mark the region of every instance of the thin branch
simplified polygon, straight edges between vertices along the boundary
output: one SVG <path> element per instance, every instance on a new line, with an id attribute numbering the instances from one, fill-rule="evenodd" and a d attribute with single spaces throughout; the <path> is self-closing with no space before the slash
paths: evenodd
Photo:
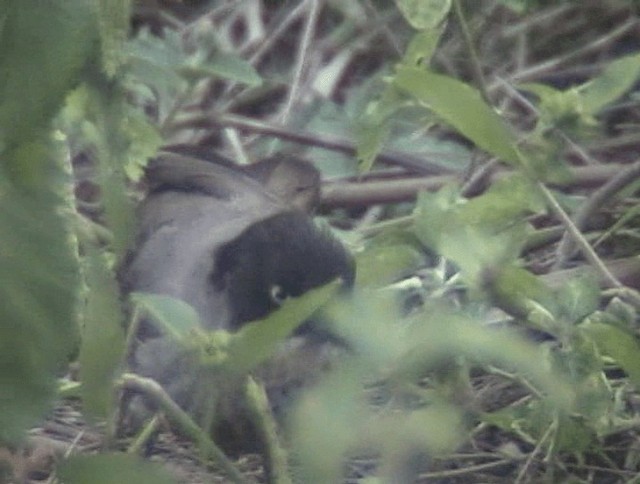
<path id="1" fill-rule="evenodd" d="M 305 2 L 301 2 L 291 10 L 282 21 L 279 22 L 277 26 L 252 55 L 250 56 L 249 61 L 253 66 L 257 65 L 262 58 L 283 34 L 289 32 L 289 27 L 303 14 L 306 7 Z"/>
<path id="2" fill-rule="evenodd" d="M 573 218 L 573 225 L 579 230 L 581 230 L 591 215 L 613 200 L 618 193 L 636 181 L 640 178 L 640 160 L 636 163 L 618 172 L 606 183 L 592 194 L 575 215 Z M 568 231 L 564 236 L 558 247 L 556 254 L 556 261 L 554 265 L 554 269 L 559 269 L 563 267 L 574 252 L 574 244 Z"/>
<path id="3" fill-rule="evenodd" d="M 476 84 L 484 100 L 490 104 L 490 100 L 486 82 L 480 63 L 479 57 L 469 30 L 468 24 L 464 16 L 460 2 L 460 0 L 454 0 L 453 3 L 454 11 L 463 35 L 464 42 L 470 58 L 472 71 Z"/>
<path id="4" fill-rule="evenodd" d="M 568 215 L 560 205 L 555 198 L 543 183 L 538 182 L 537 186 L 545 198 L 550 208 L 561 221 L 585 257 L 589 262 L 598 272 L 608 285 L 620 289 L 624 287 L 620 281 L 612 274 L 588 242 L 584 237 Z"/>
<path id="5" fill-rule="evenodd" d="M 621 37 L 637 26 L 638 22 L 636 18 L 632 18 L 614 30 L 574 51 L 536 65 L 516 73 L 509 79 L 513 82 L 520 82 L 533 80 L 546 73 L 555 69 L 563 64 L 573 60 L 581 56 L 597 50 Z"/>
<path id="6" fill-rule="evenodd" d="M 425 190 L 437 190 L 445 184 L 456 182 L 455 175 L 441 176 L 419 177 L 413 176 L 380 181 L 376 180 L 365 182 L 338 182 L 324 183 L 322 187 L 322 205 L 329 208 L 340 206 L 360 206 L 381 203 L 405 202 L 414 200 L 419 192 Z M 615 164 L 585 166 L 570 168 L 571 176 L 569 180 L 554 186 L 560 187 L 580 187 L 585 188 L 601 184 L 619 171 L 623 165 Z M 492 173 L 487 183 L 488 185 L 513 173 L 505 168 Z"/>
<path id="7" fill-rule="evenodd" d="M 308 58 L 311 41 L 313 37 L 320 10 L 320 0 L 306 0 L 309 10 L 298 52 L 293 79 L 289 93 L 283 109 L 279 116 L 279 120 L 282 124 L 286 124 L 295 103 L 298 99 L 299 92 L 303 79 L 303 75 L 308 63 Z"/>
<path id="8" fill-rule="evenodd" d="M 356 151 L 355 143 L 351 140 L 330 135 L 295 131 L 285 127 L 266 123 L 249 118 L 230 114 L 221 115 L 203 114 L 182 116 L 174 125 L 175 130 L 196 128 L 211 129 L 215 127 L 233 127 L 254 133 L 265 135 L 305 145 L 317 147 L 350 155 L 355 155 Z M 385 150 L 376 157 L 378 161 L 402 167 L 417 173 L 426 174 L 435 174 L 454 173 L 454 171 L 426 158 L 395 150 Z"/>
<path id="9" fill-rule="evenodd" d="M 122 376 L 117 384 L 120 388 L 142 393 L 161 409 L 171 421 L 195 442 L 197 442 L 205 456 L 213 458 L 220 466 L 231 480 L 237 484 L 250 484 L 247 480 L 224 453 L 196 423 L 177 405 L 160 385 L 155 380 L 128 373 Z"/>
<path id="10" fill-rule="evenodd" d="M 514 459 L 500 459 L 495 461 L 481 464 L 466 466 L 464 468 L 456 469 L 450 469 L 442 471 L 422 473 L 418 476 L 422 479 L 431 479 L 452 477 L 468 475 L 472 478 L 478 473 L 507 465 L 513 465 Z"/>
<path id="11" fill-rule="evenodd" d="M 538 442 L 533 450 L 527 458 L 524 464 L 520 470 L 514 482 L 518 484 L 523 481 L 527 471 L 535 458 L 540 452 L 546 440 L 550 438 L 552 434 L 557 428 L 556 422 L 553 422 L 547 429 Z"/>

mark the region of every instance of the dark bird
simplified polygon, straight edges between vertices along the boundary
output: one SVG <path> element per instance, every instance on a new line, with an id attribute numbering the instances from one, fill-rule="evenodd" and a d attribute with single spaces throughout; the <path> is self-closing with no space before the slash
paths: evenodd
<path id="1" fill-rule="evenodd" d="M 147 171 L 148 194 L 138 209 L 138 230 L 134 246 L 120 271 L 121 286 L 125 294 L 134 291 L 168 295 L 185 301 L 195 309 L 205 329 L 236 330 L 246 323 L 265 317 L 288 297 L 294 297 L 340 277 L 347 288 L 354 280 L 354 263 L 343 246 L 328 230 L 317 227 L 308 213 L 317 203 L 319 196 L 319 174 L 310 164 L 290 158 L 271 158 L 242 169 L 223 159 L 205 161 L 177 154 L 165 154 L 153 161 Z M 217 421 L 212 431 L 225 448 L 253 449 L 250 426 L 234 396 L 235 390 L 223 390 L 212 375 L 149 320 L 143 320 L 128 363 L 135 373 L 156 379 L 182 408 L 201 421 L 211 412 L 210 403 L 215 397 Z M 290 393 L 307 384 L 330 357 L 333 344 L 313 322 L 309 320 L 283 346 L 283 350 L 258 371 L 274 409 L 286 405 Z M 137 397 L 132 399 L 127 412 L 134 415 L 147 406 Z M 220 398 L 221 390 L 229 393 Z"/>

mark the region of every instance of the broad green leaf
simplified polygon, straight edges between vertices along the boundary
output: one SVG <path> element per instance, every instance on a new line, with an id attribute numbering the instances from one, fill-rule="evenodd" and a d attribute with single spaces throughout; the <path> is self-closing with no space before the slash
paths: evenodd
<path id="1" fill-rule="evenodd" d="M 147 30 L 143 28 L 134 39 L 127 44 L 127 80 L 132 89 L 141 90 L 141 85 L 151 91 L 158 105 L 158 115 L 160 120 L 164 120 L 172 108 L 177 96 L 187 88 L 188 82 L 177 72 L 184 61 L 184 55 L 180 36 L 177 32 L 170 30 L 165 30 L 165 34 L 162 39 L 153 35 Z"/>
<path id="2" fill-rule="evenodd" d="M 466 84 L 452 78 L 424 70 L 419 68 L 400 66 L 394 81 L 395 85 L 415 98 L 472 141 L 479 147 L 506 162 L 519 165 L 520 159 L 515 144 L 514 134 L 510 131 L 496 112 L 483 101 L 478 91 Z"/>
<path id="3" fill-rule="evenodd" d="M 640 346 L 634 334 L 612 325 L 608 324 L 593 322 L 589 322 L 579 327 L 582 333 L 591 338 L 601 353 L 609 356 L 618 363 L 627 374 L 636 387 L 640 387 Z"/>
<path id="4" fill-rule="evenodd" d="M 181 300 L 169 296 L 163 295 L 136 292 L 131 294 L 131 299 L 138 310 L 152 317 L 155 322 L 160 325 L 165 332 L 177 341 L 182 341 L 195 331 L 200 330 L 202 326 L 198 315 L 193 307 Z"/>
<path id="5" fill-rule="evenodd" d="M 421 265 L 424 261 L 424 256 L 416 248 L 406 244 L 397 243 L 383 246 L 375 246 L 356 255 L 358 269 L 356 277 L 356 284 L 359 286 L 374 287 L 380 287 L 397 281 L 400 277 L 405 276 L 412 270 Z"/>
<path id="6" fill-rule="evenodd" d="M 336 373 L 329 374 L 323 382 L 304 394 L 289 418 L 291 428 L 293 447 L 300 458 L 299 482 L 320 483 L 341 482 L 344 469 L 344 456 L 356 446 L 359 438 L 369 434 L 365 434 L 368 410 L 363 404 L 359 380 L 360 374 L 357 367 L 341 368 L 340 375 Z"/>
<path id="7" fill-rule="evenodd" d="M 463 431 L 461 411 L 443 403 L 435 403 L 427 407 L 401 413 L 395 412 L 373 416 L 375 420 L 369 424 L 369 429 L 378 445 L 382 447 L 388 458 L 395 459 L 404 452 L 410 449 L 424 452 L 433 455 L 452 451 L 460 442 Z"/>
<path id="8" fill-rule="evenodd" d="M 463 224 L 480 226 L 489 231 L 498 232 L 512 225 L 521 221 L 524 216 L 545 211 L 546 207 L 545 203 L 534 184 L 525 177 L 515 174 L 494 182 L 488 190 L 481 195 L 471 199 L 460 208 Z"/>
<path id="9" fill-rule="evenodd" d="M 411 349 L 402 362 L 401 374 L 408 370 L 410 375 L 421 368 L 432 368 L 440 362 L 449 360 L 451 356 L 462 357 L 481 364 L 490 364 L 515 371 L 524 376 L 541 389 L 558 408 L 568 409 L 574 404 L 575 395 L 566 376 L 553 371 L 545 354 L 543 348 L 526 340 L 516 333 L 511 331 L 484 327 L 469 317 L 438 305 L 429 305 L 424 311 L 413 330 L 407 333 L 407 343 Z"/>
<path id="10" fill-rule="evenodd" d="M 556 292 L 558 304 L 561 315 L 570 323 L 578 323 L 585 317 L 593 313 L 598 307 L 600 300 L 600 290 L 597 278 L 594 274 L 589 272 L 570 278 L 567 283 L 558 288 Z"/>
<path id="11" fill-rule="evenodd" d="M 125 483 L 148 484 L 172 484 L 176 482 L 158 464 L 143 460 L 136 456 L 120 453 L 122 454 L 80 455 L 70 457 L 59 465 L 57 469 L 57 476 L 66 484 L 121 484 Z"/>
<path id="12" fill-rule="evenodd" d="M 591 423 L 592 428 L 596 428 L 596 422 L 606 422 L 612 405 L 610 383 L 606 381 L 604 373 L 604 363 L 602 359 L 602 355 L 597 346 L 591 338 L 580 330 L 574 331 L 575 326 L 571 325 L 565 332 L 569 337 L 561 335 L 560 339 L 568 341 L 563 349 L 550 352 L 550 359 L 552 363 L 552 371 L 566 375 L 570 379 L 572 386 L 576 392 L 576 398 L 573 413 L 581 416 Z"/>
<path id="13" fill-rule="evenodd" d="M 134 223 L 133 204 L 128 191 L 125 163 L 131 151 L 133 133 L 129 131 L 126 121 L 130 113 L 130 108 L 126 101 L 126 95 L 121 87 L 96 73 L 89 88 L 89 95 L 85 122 L 82 124 L 84 135 L 93 142 L 98 163 L 98 176 L 95 181 L 100 185 L 101 201 L 104 207 L 106 222 L 113 235 L 113 248 L 118 258 L 123 258 L 130 245 L 130 238 L 134 232 Z"/>
<path id="14" fill-rule="evenodd" d="M 620 323 L 623 328 L 633 328 L 638 317 L 638 311 L 633 305 L 615 296 L 607 305 L 603 316 L 611 318 Z"/>
<path id="15" fill-rule="evenodd" d="M 560 452 L 568 452 L 572 451 L 581 452 L 585 450 L 595 442 L 595 433 L 589 421 L 571 416 L 567 416 L 565 412 L 559 412 L 546 400 L 533 400 L 529 404 L 521 406 L 514 412 L 507 408 L 498 412 L 500 420 L 508 422 L 509 416 L 514 416 L 513 421 L 504 429 L 517 432 L 518 436 L 526 436 L 531 439 L 531 443 L 538 443 L 546 434 L 547 442 L 545 446 L 550 446 Z"/>
<path id="16" fill-rule="evenodd" d="M 445 24 L 443 23 L 438 26 L 416 33 L 411 40 L 403 57 L 402 63 L 408 67 L 427 66 L 429 63 L 438 45 L 441 36 L 444 30 Z"/>
<path id="17" fill-rule="evenodd" d="M 348 115 L 357 120 L 360 115 L 361 109 L 356 112 L 359 114 L 348 114 L 343 107 L 327 100 L 317 102 L 303 110 L 293 113 L 293 125 L 299 126 L 309 132 L 315 132 L 344 137 L 355 137 L 357 143 L 357 137 L 353 129 L 356 124 Z M 306 155 L 313 160 L 316 167 L 324 177 L 341 177 L 357 175 L 358 171 L 352 155 L 346 155 L 335 152 L 331 153 L 326 150 L 318 148 L 311 148 Z"/>
<path id="18" fill-rule="evenodd" d="M 389 139 L 388 146 L 389 148 L 412 153 L 418 157 L 449 170 L 461 173 L 472 161 L 472 152 L 468 147 L 456 141 L 442 139 L 436 136 L 431 136 L 418 130 L 420 134 L 414 129 L 419 127 L 414 123 L 408 123 L 406 127 L 407 131 L 412 130 L 412 132 L 402 133 L 394 132 L 393 139 Z"/>
<path id="19" fill-rule="evenodd" d="M 148 118 L 141 113 L 130 109 L 127 116 L 122 119 L 123 127 L 123 131 L 127 133 L 130 143 L 129 149 L 127 150 L 128 156 L 124 165 L 124 170 L 128 179 L 135 182 L 140 180 L 149 159 L 155 155 L 163 142 L 161 135 L 156 126 L 150 122 Z"/>
<path id="20" fill-rule="evenodd" d="M 241 372 L 250 370 L 271 356 L 281 342 L 299 326 L 302 322 L 306 320 L 335 294 L 338 288 L 338 283 L 334 282 L 306 293 L 300 297 L 287 300 L 281 307 L 262 320 L 247 324 L 241 329 L 230 337 L 228 351 L 230 368 Z"/>
<path id="21" fill-rule="evenodd" d="M 381 118 L 377 119 L 373 117 L 365 120 L 357 126 L 356 133 L 358 168 L 360 173 L 365 173 L 370 171 L 378 154 L 382 148 L 387 138 L 389 129 L 385 120 Z"/>
<path id="22" fill-rule="evenodd" d="M 560 452 L 566 452 L 581 453 L 586 451 L 592 447 L 597 441 L 596 433 L 592 427 L 591 421 L 570 416 L 562 415 L 558 421 L 558 427 L 555 435 L 554 444 L 554 449 Z"/>
<path id="23" fill-rule="evenodd" d="M 90 416 L 96 419 L 105 419 L 111 414 L 114 401 L 113 382 L 122 363 L 124 352 L 124 324 L 120 301 L 120 296 L 113 272 L 109 269 L 105 254 L 99 254 L 96 248 L 87 246 L 88 254 L 84 261 L 85 282 L 88 289 L 85 306 L 83 311 L 82 342 L 80 349 L 80 377 L 82 382 L 81 393 L 84 408 Z"/>
<path id="24" fill-rule="evenodd" d="M 337 301 L 329 305 L 327 309 L 327 318 L 337 330 L 338 334 L 346 340 L 359 356 L 367 368 L 372 372 L 377 366 L 389 368 L 405 350 L 404 331 L 399 328 L 398 322 L 401 318 L 401 302 L 393 291 L 365 288 L 361 288 L 347 299 Z"/>
<path id="25" fill-rule="evenodd" d="M 359 117 L 355 123 L 356 131 L 356 135 L 358 167 L 360 173 L 368 172 L 372 167 L 376 157 L 382 148 L 387 139 L 389 131 L 389 126 L 388 119 L 401 105 L 402 101 L 397 90 L 392 86 L 386 86 L 378 99 L 373 100 L 368 103 L 365 110 L 364 115 Z"/>
<path id="26" fill-rule="evenodd" d="M 165 30 L 163 37 L 161 38 L 152 34 L 148 28 L 143 27 L 134 39 L 129 42 L 127 46 L 129 62 L 144 61 L 144 65 L 153 65 L 158 66 L 170 72 L 174 72 L 182 63 L 185 57 L 182 42 L 182 38 L 179 32 L 172 30 Z"/>
<path id="27" fill-rule="evenodd" d="M 518 85 L 519 89 L 531 92 L 538 96 L 540 99 L 549 98 L 556 96 L 561 95 L 563 91 L 561 90 L 546 84 L 536 83 L 527 83 Z"/>
<path id="28" fill-rule="evenodd" d="M 436 193 L 420 193 L 415 213 L 415 224 L 416 234 L 427 246 L 456 263 L 462 270 L 469 282 L 474 285 L 481 284 L 486 271 L 497 271 L 499 267 L 517 258 L 526 240 L 528 227 L 521 217 L 532 206 L 531 196 L 522 191 L 522 199 L 518 199 L 518 189 L 514 190 L 514 200 L 509 199 L 499 184 L 494 191 L 468 201 L 457 198 L 454 188 L 446 187 Z"/>
<path id="29" fill-rule="evenodd" d="M 620 97 L 625 93 L 632 88 L 634 84 L 640 76 L 640 54 L 634 54 L 619 58 L 609 64 L 601 74 L 580 87 L 580 89 L 583 99 L 583 104 L 586 111 L 592 114 L 596 114 L 603 108 Z"/>
<path id="30" fill-rule="evenodd" d="M 73 209 L 69 202 L 70 180 L 62 167 L 64 154 L 58 145 L 45 141 L 34 142 L 13 150 L 11 160 L 5 153 L 4 160 L 8 164 L 0 168 L 0 273 L 0 367 L 0 441 L 16 441 L 27 427 L 36 423 L 47 410 L 55 391 L 55 376 L 77 344 L 77 301 L 79 286 L 79 267 L 77 253 L 77 244 L 70 227 L 69 216 Z M 47 170 L 27 180 L 26 187 L 18 186 L 18 181 L 24 181 L 23 174 L 36 164 Z M 3 169 L 8 165 L 14 168 L 10 183 Z"/>
<path id="31" fill-rule="evenodd" d="M 98 13 L 104 70 L 109 77 L 115 76 L 125 60 L 125 54 L 124 47 L 129 33 L 132 4 L 132 0 L 99 0 L 98 5 Z"/>
<path id="32" fill-rule="evenodd" d="M 414 28 L 420 30 L 428 29 L 437 27 L 447 16 L 451 7 L 451 0 L 395 0 L 396 5 L 403 15 L 406 21 Z"/>
<path id="33" fill-rule="evenodd" d="M 460 266 L 467 281 L 473 286 L 482 284 L 487 272 L 500 271 L 500 268 L 507 266 L 517 258 L 526 239 L 527 232 L 525 223 L 520 223 L 496 233 L 484 230 L 478 226 L 461 226 L 442 235 L 440 253 Z"/>
<path id="34" fill-rule="evenodd" d="M 540 98 L 539 105 L 540 115 L 537 123 L 536 130 L 539 134 L 543 134 L 547 130 L 557 128 L 565 130 L 573 130 L 577 127 L 593 125 L 594 121 L 590 113 L 585 108 L 583 98 L 577 88 L 573 87 L 565 90 L 561 90 L 542 84 L 537 84 L 523 84 L 520 88 L 534 93 Z"/>
<path id="35" fill-rule="evenodd" d="M 0 6 L 0 150 L 16 145 L 32 137 L 37 130 L 45 128 L 49 120 L 61 106 L 65 95 L 79 80 L 80 71 L 97 46 L 97 33 L 94 3 L 83 0 L 66 0 L 62 2 L 44 2 L 37 0 L 5 0 Z"/>
<path id="36" fill-rule="evenodd" d="M 540 278 L 524 269 L 513 264 L 506 264 L 501 266 L 496 266 L 484 270 L 481 277 L 482 288 L 488 293 L 492 303 L 513 315 L 524 318 L 529 317 L 534 324 L 541 330 L 557 335 L 558 331 L 557 324 L 553 317 L 557 311 L 556 296 L 554 292 L 542 282 Z"/>
<path id="37" fill-rule="evenodd" d="M 421 241 L 429 248 L 438 253 L 441 247 L 442 234 L 452 228 L 457 231 L 460 225 L 459 214 L 460 206 L 463 202 L 460 198 L 457 190 L 452 186 L 446 185 L 437 192 L 423 192 L 419 193 L 418 198 L 414 212 L 416 223 L 416 234 Z"/>
<path id="38" fill-rule="evenodd" d="M 249 86 L 260 86 L 262 83 L 262 79 L 252 65 L 243 59 L 235 55 L 226 53 L 219 52 L 214 55 L 212 59 L 202 63 L 187 63 L 178 70 L 186 78 L 192 80 L 197 80 L 213 76 L 246 84 Z"/>

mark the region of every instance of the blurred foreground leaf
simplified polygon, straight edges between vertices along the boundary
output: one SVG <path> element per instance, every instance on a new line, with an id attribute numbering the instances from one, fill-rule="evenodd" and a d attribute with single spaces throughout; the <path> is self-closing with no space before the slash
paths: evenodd
<path id="1" fill-rule="evenodd" d="M 420 30 L 434 28 L 438 26 L 448 14 L 451 6 L 451 0 L 396 0 L 396 4 L 398 8 L 402 13 L 406 21 L 413 27 Z"/>
<path id="2" fill-rule="evenodd" d="M 593 114 L 597 114 L 600 110 L 620 97 L 631 88 L 640 76 L 640 54 L 634 54 L 619 58 L 610 63 L 600 75 L 581 86 L 584 106 L 585 110 L 589 113 Z"/>
<path id="3" fill-rule="evenodd" d="M 286 300 L 281 308 L 273 312 L 263 320 L 247 324 L 230 338 L 229 345 L 229 367 L 239 371 L 249 371 L 272 355 L 283 340 L 322 306 L 328 302 L 331 297 L 335 295 L 340 283 L 334 282 L 317 289 L 311 290 L 299 297 Z"/>
<path id="4" fill-rule="evenodd" d="M 175 482 L 167 473 L 157 465 L 134 456 L 125 454 L 103 454 L 99 455 L 73 456 L 59 466 L 57 472 L 58 477 L 66 484 L 122 484 L 126 483 L 147 484 L 174 484 Z"/>
<path id="5" fill-rule="evenodd" d="M 145 293 L 132 293 L 131 298 L 137 309 L 142 311 L 153 318 L 154 322 L 160 325 L 164 332 L 169 335 L 177 341 L 181 341 L 196 329 L 201 328 L 201 323 L 198 315 L 194 309 L 190 305 L 179 299 L 164 295 Z"/>
<path id="6" fill-rule="evenodd" d="M 628 374 L 630 379 L 637 388 L 640 388 L 640 344 L 638 344 L 637 338 L 631 333 L 615 326 L 609 324 L 594 322 L 588 322 L 581 327 L 582 331 L 591 338 L 601 353 L 610 357 Z"/>
<path id="7" fill-rule="evenodd" d="M 62 161 L 69 158 L 59 144 L 53 142 L 47 132 L 51 120 L 63 103 L 67 93 L 80 79 L 80 73 L 96 46 L 97 36 L 94 3 L 83 0 L 71 0 L 63 2 L 44 2 L 33 0 L 11 0 L 0 3 L 0 235 L 2 241 L 0 251 L 0 367 L 0 441 L 15 441 L 27 427 L 34 424 L 47 410 L 55 388 L 55 376 L 61 369 L 77 343 L 77 296 L 79 285 L 79 268 L 76 243 L 68 222 L 73 209 L 69 173 L 71 168 Z"/>
<path id="8" fill-rule="evenodd" d="M 21 167 L 35 161 L 47 166 L 48 177 L 35 189 L 20 188 L 9 182 L 0 170 L 0 272 L 2 276 L 0 280 L 0 346 L 0 441 L 16 440 L 29 425 L 33 425 L 46 411 L 55 390 L 54 376 L 66 360 L 77 341 L 76 307 L 79 278 L 77 247 L 72 236 L 65 211 L 70 210 L 64 190 L 68 181 L 51 145 L 45 142 L 36 142 L 15 151 L 10 161 L 13 167 Z"/>
<path id="9" fill-rule="evenodd" d="M 82 342 L 79 359 L 80 365 L 80 375 L 82 383 L 81 392 L 84 408 L 89 416 L 98 419 L 106 419 L 111 412 L 114 400 L 112 387 L 114 377 L 122 362 L 124 351 L 124 327 L 118 289 L 112 272 L 109 268 L 104 254 L 98 254 L 96 248 L 88 247 L 89 253 L 85 260 L 85 276 L 88 289 L 83 315 Z"/>
<path id="10" fill-rule="evenodd" d="M 44 2 L 37 0 L 5 0 L 0 6 L 0 149 L 15 146 L 29 139 L 36 130 L 43 129 L 62 104 L 66 93 L 79 81 L 79 73 L 88 57 L 97 46 L 97 33 L 94 3 L 83 0 L 66 0 L 62 2 Z"/>

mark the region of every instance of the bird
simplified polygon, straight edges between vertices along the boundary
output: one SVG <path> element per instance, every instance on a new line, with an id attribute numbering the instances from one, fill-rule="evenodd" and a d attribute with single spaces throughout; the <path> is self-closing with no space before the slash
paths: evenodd
<path id="1" fill-rule="evenodd" d="M 310 214 L 319 201 L 320 174 L 310 163 L 288 156 L 276 156 L 242 167 L 219 155 L 210 154 L 205 161 L 185 153 L 167 152 L 152 160 L 146 171 L 147 195 L 137 209 L 137 229 L 132 247 L 118 272 L 122 293 L 141 292 L 171 296 L 189 304 L 198 314 L 203 330 L 239 331 L 245 324 L 266 317 L 286 300 L 339 278 L 346 289 L 354 285 L 355 267 L 352 255 L 327 228 L 318 227 Z M 140 322 L 128 360 L 131 371 L 157 381 L 180 407 L 208 429 L 223 448 L 232 454 L 259 449 L 255 429 L 238 402 L 239 389 L 221 381 L 199 363 L 193 354 L 178 345 L 150 318 Z M 312 320 L 304 322 L 283 344 L 280 351 L 255 371 L 263 382 L 272 408 L 278 416 L 289 406 L 294 394 L 318 377 L 319 369 L 328 366 L 341 342 Z M 127 425 L 135 427 L 150 410 L 143 396 L 128 397 L 125 411 Z M 210 422 L 211 401 L 216 401 L 215 420 Z"/>

